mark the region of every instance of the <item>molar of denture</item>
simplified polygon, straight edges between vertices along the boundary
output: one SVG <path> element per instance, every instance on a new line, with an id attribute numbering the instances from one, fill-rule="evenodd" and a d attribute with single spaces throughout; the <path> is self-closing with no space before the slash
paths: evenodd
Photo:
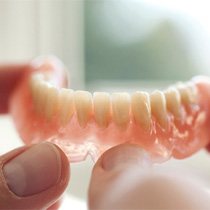
<path id="1" fill-rule="evenodd" d="M 193 88 L 193 86 L 187 85 L 183 83 L 179 83 L 177 86 L 177 88 L 180 94 L 181 98 L 181 102 L 186 105 L 191 104 L 196 102 L 196 88 Z"/>
<path id="2" fill-rule="evenodd" d="M 93 110 L 92 111 L 93 107 L 92 96 L 90 92 L 86 91 L 75 91 L 74 98 L 75 102 L 75 106 L 77 114 L 78 121 L 81 127 L 84 128 L 86 127 L 87 123 L 89 120 L 92 114 Z"/>
<path id="3" fill-rule="evenodd" d="M 166 100 L 164 95 L 163 92 L 159 91 L 154 91 L 150 96 L 151 107 L 151 111 L 154 117 L 155 117 L 157 121 L 163 129 L 166 129 L 168 125 L 167 111 L 166 108 Z"/>
<path id="4" fill-rule="evenodd" d="M 144 92 L 136 91 L 138 92 L 133 93 L 131 97 L 131 107 L 134 119 L 134 121 L 138 124 L 144 129 L 147 131 L 150 130 L 151 124 L 151 109 L 149 95 L 148 93 Z"/>
<path id="5" fill-rule="evenodd" d="M 56 112 L 56 110 L 58 106 L 58 89 L 56 87 L 52 86 L 48 86 L 47 88 L 46 103 L 44 104 L 45 108 L 44 106 L 45 111 L 44 109 L 45 116 L 47 120 L 51 120 L 53 116 Z"/>
<path id="6" fill-rule="evenodd" d="M 191 82 L 187 82 L 186 85 L 190 91 L 191 93 L 191 99 L 192 103 L 197 103 L 198 101 L 197 102 L 198 98 L 198 91 L 196 86 L 193 82 L 189 81 Z"/>
<path id="7" fill-rule="evenodd" d="M 129 122 L 130 116 L 129 118 L 130 108 L 130 95 L 127 93 L 113 93 L 112 96 L 112 103 L 113 119 L 114 121 L 118 126 L 122 128 L 126 128 L 126 127 Z"/>
<path id="8" fill-rule="evenodd" d="M 61 123 L 63 126 L 67 124 L 71 118 L 74 112 L 74 91 L 70 89 L 61 88 L 58 99 L 59 113 L 58 117 L 59 115 L 60 117 Z"/>
<path id="9" fill-rule="evenodd" d="M 43 81 L 43 77 L 42 74 L 33 74 L 35 75 L 31 75 L 33 76 L 31 77 L 29 85 L 31 90 L 32 98 L 34 100 L 35 100 L 37 93 L 38 86 L 41 81 Z"/>
<path id="10" fill-rule="evenodd" d="M 175 88 L 172 87 L 168 89 L 164 92 L 166 100 L 166 104 L 168 111 L 172 113 L 176 119 L 180 119 L 181 115 L 180 109 L 181 105 L 181 100 L 179 92 L 176 88 Z"/>
<path id="11" fill-rule="evenodd" d="M 110 118 L 110 103 L 111 105 L 110 101 L 110 97 L 108 93 L 104 92 L 95 92 L 93 96 L 94 112 L 95 119 L 100 128 L 106 128 L 108 126 Z"/>
<path id="12" fill-rule="evenodd" d="M 44 81 L 38 81 L 36 87 L 36 92 L 34 98 L 34 105 L 36 110 L 39 114 L 43 114 L 44 113 L 44 109 L 43 108 L 46 102 L 46 98 L 48 90 L 48 83 Z"/>

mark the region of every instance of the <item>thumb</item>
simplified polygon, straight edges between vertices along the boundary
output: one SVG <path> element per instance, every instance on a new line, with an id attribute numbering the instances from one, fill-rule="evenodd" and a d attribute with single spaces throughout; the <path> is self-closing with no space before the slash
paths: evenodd
<path id="1" fill-rule="evenodd" d="M 194 180 L 191 180 L 189 176 L 185 176 L 180 171 L 180 175 L 177 170 L 172 173 L 162 173 L 158 172 L 157 167 L 152 169 L 150 165 L 152 162 L 145 152 L 136 146 L 127 144 L 120 145 L 109 150 L 103 154 L 96 164 L 93 170 L 89 191 L 89 206 L 91 210 L 96 209 L 104 210 L 107 209 L 180 209 L 210 209 L 210 195 L 206 189 Z"/>
<path id="2" fill-rule="evenodd" d="M 64 153 L 56 146 L 50 143 L 46 142 L 28 147 L 22 147 L 14 150 L 0 157 L 0 209 L 41 209 L 46 208 L 50 206 L 57 201 L 67 186 L 69 179 L 69 163 Z"/>
<path id="3" fill-rule="evenodd" d="M 133 181 L 138 181 L 142 175 L 143 177 L 143 168 L 145 168 L 145 173 L 150 170 L 151 160 L 149 156 L 143 150 L 139 148 L 135 145 L 127 144 L 123 144 L 110 149 L 105 152 L 96 164 L 93 170 L 90 184 L 89 189 L 89 206 L 91 210 L 96 209 L 135 209 L 139 209 L 138 203 L 132 200 L 133 199 L 134 193 L 132 188 L 137 185 Z"/>

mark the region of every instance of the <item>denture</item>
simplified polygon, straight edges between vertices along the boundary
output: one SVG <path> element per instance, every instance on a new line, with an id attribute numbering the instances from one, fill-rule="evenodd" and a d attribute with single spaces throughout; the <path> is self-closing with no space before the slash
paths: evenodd
<path id="1" fill-rule="evenodd" d="M 89 155 L 95 159 L 103 152 L 113 146 L 127 142 L 137 145 L 147 151 L 154 157 L 166 160 L 172 157 L 179 159 L 188 157 L 207 145 L 210 141 L 209 137 L 210 113 L 210 80 L 204 77 L 194 78 L 189 82 L 176 84 L 165 90 L 156 90 L 151 93 L 140 91 L 130 93 L 120 92 L 111 94 L 106 92 L 94 92 L 92 95 L 89 91 L 67 89 L 67 78 L 64 66 L 59 60 L 53 57 L 34 59 L 30 64 L 30 69 L 26 72 L 19 85 L 14 92 L 10 102 L 10 110 L 19 133 L 21 137 L 26 144 L 37 143 L 43 141 L 49 141 L 57 144 L 64 150 L 71 161 L 80 161 L 85 159 Z"/>

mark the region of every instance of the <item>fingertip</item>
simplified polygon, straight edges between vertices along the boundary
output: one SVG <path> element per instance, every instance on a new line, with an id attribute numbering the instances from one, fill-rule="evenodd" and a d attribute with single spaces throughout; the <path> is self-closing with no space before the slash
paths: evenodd
<path id="1" fill-rule="evenodd" d="M 134 171 L 142 171 L 142 168 L 150 168 L 152 163 L 150 156 L 146 152 L 136 145 L 130 144 L 123 144 L 112 148 L 104 153 L 97 162 L 94 168 L 92 173 L 91 180 L 89 188 L 89 199 L 88 201 L 90 209 L 103 209 L 110 208 L 113 202 L 113 198 L 118 199 L 115 193 L 120 194 L 119 191 L 120 190 L 124 191 L 127 186 L 126 182 L 129 182 L 133 175 L 132 175 Z"/>
<path id="2" fill-rule="evenodd" d="M 0 198 L 0 208 L 15 208 L 26 209 L 30 208 L 39 209 L 46 208 L 56 202 L 62 194 L 66 188 L 68 184 L 70 175 L 69 163 L 67 158 L 61 149 L 57 146 L 51 143 L 45 143 L 39 144 L 14 150 L 5 155 L 0 158 L 0 164 L 1 168 L 0 175 L 0 189 L 1 193 Z"/>
<path id="3" fill-rule="evenodd" d="M 153 162 L 153 160 L 149 154 L 144 150 L 137 145 L 133 144 L 129 144 L 125 143 L 127 144 L 122 144 L 114 147 L 108 150 L 99 158 L 94 167 L 93 170 L 92 176 L 99 173 L 113 173 L 114 171 L 118 171 L 130 168 L 131 167 L 140 168 L 138 169 L 147 168 L 151 168 L 151 166 Z M 101 176 L 96 175 L 99 177 Z"/>
<path id="4" fill-rule="evenodd" d="M 203 209 L 208 209 L 210 205 L 209 198 L 209 193 L 201 186 L 190 180 L 189 177 L 177 174 L 176 169 L 171 175 L 166 173 L 159 173 L 154 170 L 150 170 L 150 162 L 146 161 L 147 164 L 143 167 L 142 161 L 145 159 L 145 152 L 133 145 L 124 144 L 126 145 L 120 145 L 105 152 L 96 164 L 93 171 L 89 188 L 89 209 L 93 210 L 98 209 L 102 210 L 109 209 L 156 209 L 154 208 L 163 209 L 199 209 L 199 207 Z"/>
<path id="5" fill-rule="evenodd" d="M 108 171 L 112 170 L 116 170 L 119 168 L 126 167 L 133 167 L 131 166 L 138 167 L 147 167 L 151 165 L 152 163 L 152 161 L 148 153 L 137 145 L 131 144 L 123 144 L 112 148 L 103 154 L 101 160 L 101 166 L 104 170 Z"/>

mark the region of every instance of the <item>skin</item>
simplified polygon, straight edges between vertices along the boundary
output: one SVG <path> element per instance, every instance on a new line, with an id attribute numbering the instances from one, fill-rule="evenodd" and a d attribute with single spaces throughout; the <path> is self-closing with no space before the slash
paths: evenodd
<path id="1" fill-rule="evenodd" d="M 150 159 L 144 151 L 133 145 L 125 144 L 112 148 L 103 154 L 94 167 L 90 183 L 88 195 L 88 201 L 89 209 L 210 209 L 210 197 L 208 192 L 204 187 L 197 183 L 189 180 L 189 177 L 179 175 L 173 176 L 167 173 L 161 173 L 151 172 L 151 167 L 152 163 Z M 29 196 L 18 196 L 11 190 L 14 190 L 6 178 L 4 170 L 7 163 L 14 158 L 31 150 L 34 146 L 25 146 L 11 151 L 1 156 L 0 157 L 0 209 L 57 209 L 60 203 L 59 199 L 65 190 L 68 184 L 70 175 L 69 163 L 64 153 L 59 148 L 54 145 L 49 143 L 49 147 L 56 147 L 57 154 L 61 161 L 60 166 L 61 172 L 59 178 L 56 183 L 52 185 L 45 190 Z M 8 109 L 8 102 L 9 98 L 28 66 L 8 66 L 0 69 L 0 113 L 7 113 Z M 50 176 L 52 174 L 46 174 Z"/>
<path id="2" fill-rule="evenodd" d="M 109 209 L 164 209 L 171 209 L 175 210 L 180 209 L 194 210 L 203 209 L 210 209 L 210 195 L 207 189 L 195 180 L 191 180 L 189 176 L 184 175 L 183 172 L 171 171 L 164 171 L 152 169 L 151 165 L 152 163 L 148 157 L 145 157 L 145 152 L 133 145 L 125 144 L 111 149 L 100 158 L 94 167 L 90 184 L 89 193 L 89 205 L 90 209 L 98 209 L 102 210 Z M 160 169 L 163 166 L 159 166 Z"/>

